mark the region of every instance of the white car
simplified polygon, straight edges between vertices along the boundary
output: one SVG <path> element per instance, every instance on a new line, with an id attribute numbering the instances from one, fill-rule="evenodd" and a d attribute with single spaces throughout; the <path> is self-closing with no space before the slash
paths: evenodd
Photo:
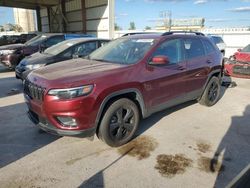
<path id="1" fill-rule="evenodd" d="M 209 37 L 215 45 L 216 43 L 216 45 L 219 49 L 223 55 L 224 57 L 225 55 L 225 53 L 226 45 L 222 38 L 219 36 L 212 35 L 208 35 L 208 39 Z"/>

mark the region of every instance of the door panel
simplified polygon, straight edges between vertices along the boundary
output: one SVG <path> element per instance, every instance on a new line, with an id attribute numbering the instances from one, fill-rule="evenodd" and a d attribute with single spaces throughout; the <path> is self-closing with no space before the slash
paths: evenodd
<path id="1" fill-rule="evenodd" d="M 195 91 L 202 90 L 203 87 L 208 77 L 210 63 L 213 61 L 208 57 L 210 56 L 206 56 L 204 47 L 200 39 L 196 38 L 190 38 L 184 40 L 184 45 L 186 54 L 187 64 L 187 93 L 193 92 Z"/>
<path id="2" fill-rule="evenodd" d="M 144 96 L 145 96 L 149 108 L 157 108 L 157 106 L 163 106 L 167 103 L 181 96 L 185 96 L 186 86 L 186 79 L 185 81 L 186 73 L 186 61 L 184 60 L 183 43 L 182 39 L 172 39 L 163 42 L 159 45 L 153 53 L 151 58 L 158 56 L 167 56 L 169 60 L 169 64 L 162 66 L 151 65 L 147 65 L 145 75 L 143 75 L 145 81 L 143 85 L 146 92 Z"/>

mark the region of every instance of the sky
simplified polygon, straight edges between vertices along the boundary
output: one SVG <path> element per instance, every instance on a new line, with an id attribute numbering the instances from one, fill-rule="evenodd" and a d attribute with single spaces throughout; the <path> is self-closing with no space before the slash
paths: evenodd
<path id="1" fill-rule="evenodd" d="M 226 27 L 239 27 L 250 26 L 250 0 L 115 0 L 115 21 L 121 28 L 125 30 L 129 28 L 129 24 L 131 21 L 135 22 L 136 29 L 143 29 L 147 26 L 154 27 L 156 24 L 156 20 L 160 18 L 160 11 L 171 11 L 172 17 L 174 19 L 199 18 L 205 18 L 205 27 L 219 28 Z"/>
<path id="2" fill-rule="evenodd" d="M 129 23 L 133 21 L 137 29 L 143 29 L 147 26 L 154 27 L 156 24 L 156 20 L 160 18 L 160 11 L 171 11 L 172 17 L 174 19 L 199 18 L 205 18 L 205 25 L 207 28 L 238 27 L 250 26 L 250 0 L 115 0 L 115 21 L 121 28 L 125 30 L 129 28 Z M 0 25 L 7 23 L 14 23 L 13 8 L 0 7 Z"/>

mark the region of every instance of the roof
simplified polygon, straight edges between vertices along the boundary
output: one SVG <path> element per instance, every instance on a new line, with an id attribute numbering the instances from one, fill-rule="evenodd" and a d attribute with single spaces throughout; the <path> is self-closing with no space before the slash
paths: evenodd
<path id="1" fill-rule="evenodd" d="M 0 0 L 0 6 L 11 7 L 21 8 L 32 9 L 36 9 L 38 7 L 45 6 L 43 7 L 49 6 L 53 6 L 59 4 L 59 0 Z"/>

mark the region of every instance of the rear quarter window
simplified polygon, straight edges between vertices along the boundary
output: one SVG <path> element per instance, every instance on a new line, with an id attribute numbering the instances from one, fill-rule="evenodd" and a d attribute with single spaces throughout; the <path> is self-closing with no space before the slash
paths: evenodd
<path id="1" fill-rule="evenodd" d="M 208 54 L 212 53 L 216 51 L 216 49 L 212 43 L 208 40 L 203 39 L 202 41 L 204 45 L 206 53 L 207 54 Z"/>
<path id="2" fill-rule="evenodd" d="M 191 59 L 203 56 L 205 55 L 205 51 L 202 43 L 200 39 L 198 38 L 191 38 L 189 39 L 185 39 L 184 42 L 184 46 L 186 54 L 186 59 Z"/>

